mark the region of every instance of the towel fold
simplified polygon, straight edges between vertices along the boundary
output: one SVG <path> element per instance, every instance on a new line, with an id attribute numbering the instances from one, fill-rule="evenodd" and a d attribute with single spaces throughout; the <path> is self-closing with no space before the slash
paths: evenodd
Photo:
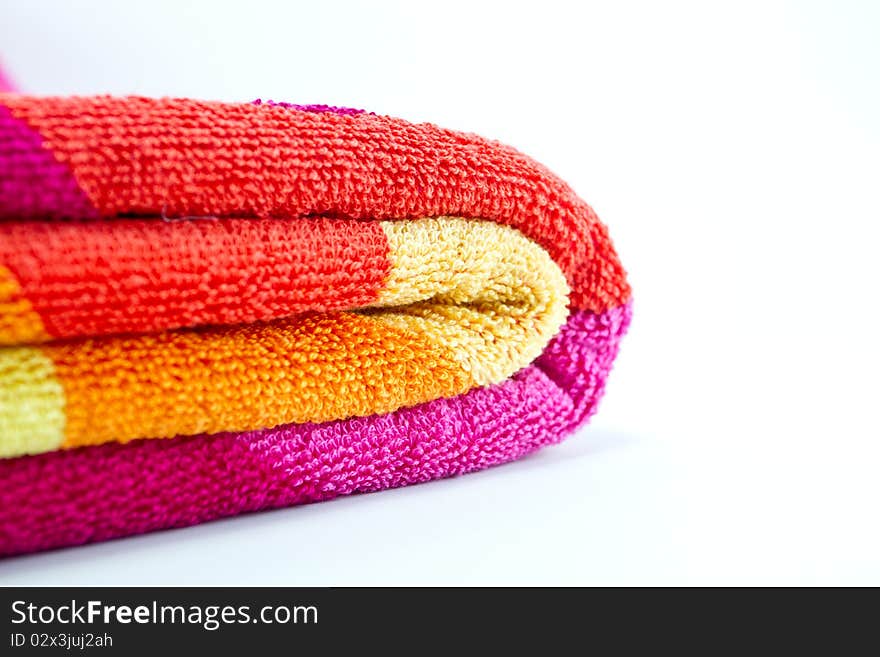
<path id="1" fill-rule="evenodd" d="M 35 97 L 0 93 L 0 482 L 0 554 L 13 554 L 198 523 L 223 516 L 398 486 L 471 471 L 517 458 L 570 433 L 594 411 L 630 316 L 630 289 L 604 226 L 570 188 L 540 165 L 512 148 L 475 136 L 350 109 L 273 103 L 234 104 L 134 97 Z"/>

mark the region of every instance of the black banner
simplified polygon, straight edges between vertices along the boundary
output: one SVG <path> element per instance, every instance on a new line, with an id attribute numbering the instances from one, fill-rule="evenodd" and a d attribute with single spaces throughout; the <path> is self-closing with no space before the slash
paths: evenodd
<path id="1" fill-rule="evenodd" d="M 410 645 L 412 652 L 430 647 L 460 648 L 477 637 L 515 640 L 535 631 L 549 639 L 562 639 L 569 631 L 582 632 L 588 619 L 598 620 L 600 608 L 608 606 L 598 595 L 576 590 L 498 589 L 162 588 L 1 588 L 3 632 L 0 642 L 0 655 L 52 653 L 133 654 L 198 650 L 240 651 L 276 647 L 287 651 L 322 650 L 338 647 L 371 649 L 384 645 L 393 652 Z"/>
<path id="2" fill-rule="evenodd" d="M 827 647 L 833 655 L 843 651 L 844 645 L 863 646 L 859 633 L 868 630 L 874 645 L 876 606 L 820 602 L 814 592 L 748 591 L 734 592 L 600 589 L 252 588 L 219 588 L 0 588 L 2 628 L 0 655 L 77 653 L 137 655 L 218 654 L 293 654 L 336 655 L 342 648 L 355 654 L 472 653 L 477 646 L 488 646 L 490 654 L 512 649 L 550 655 L 597 650 L 604 652 L 656 652 L 689 645 L 710 653 L 722 647 L 753 651 L 759 648 L 789 652 L 794 644 L 809 641 L 811 648 Z M 822 593 L 822 598 L 842 595 L 838 591 Z M 747 604 L 737 604 L 737 598 L 748 598 Z"/>

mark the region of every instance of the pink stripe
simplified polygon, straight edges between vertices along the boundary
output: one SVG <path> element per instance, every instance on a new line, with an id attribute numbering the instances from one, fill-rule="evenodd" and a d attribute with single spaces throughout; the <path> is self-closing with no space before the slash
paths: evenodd
<path id="1" fill-rule="evenodd" d="M 247 433 L 137 441 L 124 445 L 107 445 L 0 461 L 0 554 L 7 555 L 103 540 L 165 528 L 186 526 L 241 513 L 323 500 L 346 494 L 373 491 L 474 471 L 516 459 L 545 445 L 556 443 L 593 414 L 631 314 L 628 305 L 598 315 L 578 310 L 536 363 L 502 384 L 385 415 L 314 425 L 295 425 Z"/>
<path id="2" fill-rule="evenodd" d="M 268 100 L 256 99 L 252 104 L 259 105 L 264 104 L 270 106 L 284 107 L 301 111 L 318 113 L 327 112 L 343 115 L 353 115 L 364 114 L 367 112 L 362 109 L 334 106 L 323 104 L 298 104 Z"/>

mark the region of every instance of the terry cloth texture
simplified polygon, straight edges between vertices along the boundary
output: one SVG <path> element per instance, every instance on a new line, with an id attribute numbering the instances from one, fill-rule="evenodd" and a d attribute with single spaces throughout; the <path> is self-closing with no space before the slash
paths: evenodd
<path id="1" fill-rule="evenodd" d="M 515 459 L 572 432 L 593 413 L 630 317 L 630 291 L 604 226 L 566 184 L 517 150 L 476 136 L 344 108 L 265 102 L 235 104 L 133 97 L 35 97 L 0 93 L 0 554 L 14 554 L 199 523 L 224 516 L 397 486 L 468 472 Z"/>

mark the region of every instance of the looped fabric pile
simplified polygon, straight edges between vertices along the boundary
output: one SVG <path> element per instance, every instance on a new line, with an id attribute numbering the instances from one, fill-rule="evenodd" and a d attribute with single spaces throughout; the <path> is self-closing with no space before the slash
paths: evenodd
<path id="1" fill-rule="evenodd" d="M 628 321 L 630 290 L 605 228 L 588 205 L 548 170 L 512 148 L 472 135 L 350 109 L 261 102 L 241 104 L 133 97 L 40 97 L 3 93 L 0 104 L 0 554 L 9 555 L 200 523 L 212 519 L 432 480 L 504 463 L 564 438 L 593 414 Z"/>

